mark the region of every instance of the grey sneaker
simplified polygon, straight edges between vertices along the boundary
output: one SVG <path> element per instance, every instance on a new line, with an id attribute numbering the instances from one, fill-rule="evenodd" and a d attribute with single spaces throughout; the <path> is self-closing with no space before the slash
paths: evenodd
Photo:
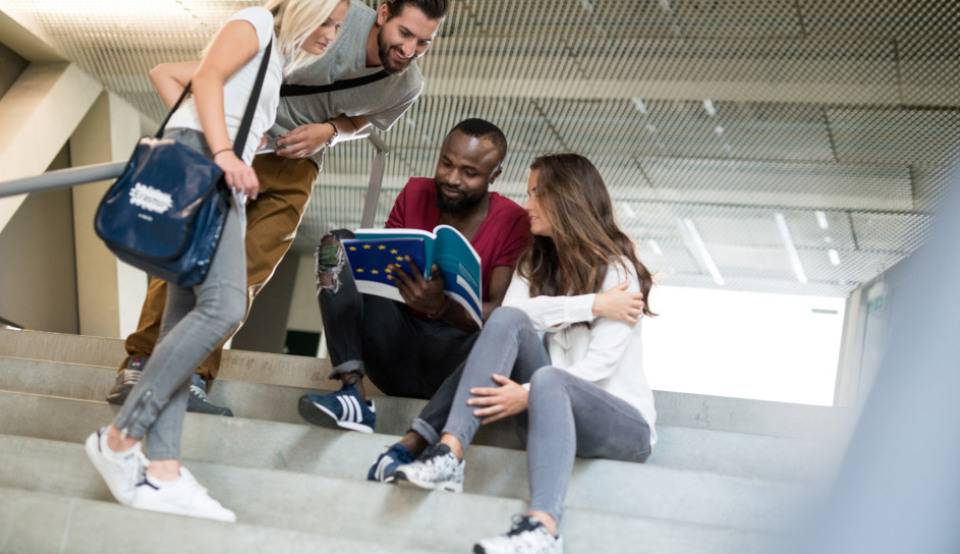
<path id="1" fill-rule="evenodd" d="M 483 540 L 475 544 L 473 550 L 474 554 L 562 554 L 562 538 L 553 536 L 540 522 L 529 516 L 515 516 L 511 530 L 506 534 Z"/>
<path id="2" fill-rule="evenodd" d="M 108 393 L 106 399 L 108 403 L 119 405 L 123 404 L 132 389 L 140 379 L 143 369 L 147 363 L 148 357 L 135 355 L 129 357 L 126 365 L 118 374 L 114 385 Z"/>
<path id="3" fill-rule="evenodd" d="M 216 415 L 228 417 L 233 417 L 233 413 L 230 408 L 223 406 L 218 406 L 210 402 L 206 390 L 207 384 L 201 376 L 194 374 L 191 379 L 190 392 L 187 409 L 188 412 Z"/>
<path id="4" fill-rule="evenodd" d="M 463 492 L 463 486 L 465 461 L 458 461 L 447 445 L 439 443 L 427 449 L 417 461 L 397 467 L 395 474 L 395 483 L 409 483 L 420 488 L 431 490 L 437 489 L 454 492 Z"/>

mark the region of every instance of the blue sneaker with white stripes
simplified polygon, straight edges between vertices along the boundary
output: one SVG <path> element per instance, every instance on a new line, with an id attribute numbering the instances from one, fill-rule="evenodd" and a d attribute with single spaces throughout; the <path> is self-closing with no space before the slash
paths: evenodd
<path id="1" fill-rule="evenodd" d="M 299 402 L 299 413 L 306 420 L 315 425 L 332 428 L 336 427 L 368 433 L 373 433 L 375 427 L 376 417 L 374 402 L 365 402 L 361 396 L 355 385 L 344 385 L 341 390 L 333 393 L 321 394 L 313 393 L 302 396 Z"/>
<path id="2" fill-rule="evenodd" d="M 399 443 L 395 443 L 386 451 L 382 453 L 368 471 L 367 479 L 371 481 L 390 483 L 394 481 L 396 469 L 402 465 L 411 463 L 415 461 L 414 455 L 405 447 Z"/>

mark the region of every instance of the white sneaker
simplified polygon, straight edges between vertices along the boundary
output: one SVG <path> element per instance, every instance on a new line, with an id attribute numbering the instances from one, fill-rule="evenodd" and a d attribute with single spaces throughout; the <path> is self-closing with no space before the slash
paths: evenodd
<path id="1" fill-rule="evenodd" d="M 231 511 L 225 508 L 217 501 L 211 498 L 208 493 L 185 467 L 181 466 L 181 477 L 173 481 L 161 481 L 151 477 L 145 473 L 144 478 L 137 486 L 131 503 L 132 507 L 140 509 L 215 520 L 233 523 L 236 519 L 236 515 Z"/>
<path id="2" fill-rule="evenodd" d="M 148 463 L 146 457 L 142 454 L 140 442 L 125 452 L 115 452 L 108 447 L 106 428 L 102 428 L 88 436 L 85 442 L 85 450 L 88 457 L 104 480 L 115 499 L 122 504 L 129 505 L 133 498 L 137 482 L 144 468 Z"/>
<path id="3" fill-rule="evenodd" d="M 394 481 L 399 484 L 409 483 L 417 487 L 430 490 L 442 490 L 454 492 L 463 492 L 465 462 L 458 460 L 447 445 L 439 443 L 432 446 L 423 452 L 418 460 L 411 463 L 399 466 L 396 470 Z"/>
<path id="4" fill-rule="evenodd" d="M 515 516 L 511 530 L 506 534 L 486 539 L 475 544 L 473 550 L 474 554 L 563 554 L 563 545 L 561 537 L 555 537 L 537 520 L 529 516 Z"/>

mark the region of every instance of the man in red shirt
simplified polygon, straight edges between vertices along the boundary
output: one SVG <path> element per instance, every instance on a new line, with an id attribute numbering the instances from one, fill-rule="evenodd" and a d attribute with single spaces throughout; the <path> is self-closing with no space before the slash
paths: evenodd
<path id="1" fill-rule="evenodd" d="M 306 420 L 318 425 L 373 432 L 376 417 L 373 403 L 366 400 L 361 381 L 367 375 L 384 394 L 429 399 L 466 359 L 480 329 L 462 307 L 444 294 L 441 272 L 433 271 L 431 280 L 425 280 L 421 272 L 398 275 L 403 303 L 358 292 L 339 240 L 353 236 L 349 231 L 336 231 L 322 240 L 317 252 L 318 297 L 333 371 L 331 377 L 343 382 L 342 390 L 327 394 L 307 394 L 300 398 L 299 411 Z M 501 173 L 507 145 L 501 129 L 483 119 L 466 119 L 450 130 L 443 143 L 433 178 L 412 177 L 398 196 L 387 222 L 387 228 L 413 228 L 432 231 L 440 223 L 454 227 L 469 240 L 481 259 L 484 319 L 502 302 L 518 259 L 531 240 L 528 216 L 522 206 L 488 189 Z M 429 419 L 441 428 L 447 414 L 435 409 Z"/>

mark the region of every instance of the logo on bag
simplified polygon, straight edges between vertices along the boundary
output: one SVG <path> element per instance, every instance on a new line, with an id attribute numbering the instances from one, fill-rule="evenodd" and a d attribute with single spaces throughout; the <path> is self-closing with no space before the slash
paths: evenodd
<path id="1" fill-rule="evenodd" d="M 130 191 L 130 203 L 145 210 L 157 213 L 162 214 L 169 210 L 173 205 L 173 201 L 170 195 L 160 190 L 138 182 Z"/>

